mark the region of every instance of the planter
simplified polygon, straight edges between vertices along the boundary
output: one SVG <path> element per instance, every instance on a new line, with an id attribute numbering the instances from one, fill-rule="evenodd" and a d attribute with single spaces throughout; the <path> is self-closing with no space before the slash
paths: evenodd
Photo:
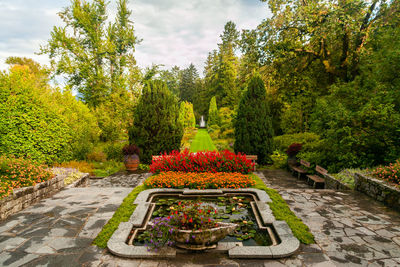
<path id="1" fill-rule="evenodd" d="M 135 154 L 133 155 L 125 155 L 124 158 L 124 163 L 127 171 L 136 171 L 138 167 L 140 162 L 139 157 L 139 156 Z"/>
<path id="2" fill-rule="evenodd" d="M 178 247 L 183 248 L 189 250 L 202 250 L 214 248 L 216 247 L 216 243 L 235 230 L 238 224 L 230 223 L 226 223 L 220 222 L 218 227 L 209 229 L 192 231 L 193 230 L 176 230 L 172 236 L 172 238 L 176 243 L 174 244 Z"/>

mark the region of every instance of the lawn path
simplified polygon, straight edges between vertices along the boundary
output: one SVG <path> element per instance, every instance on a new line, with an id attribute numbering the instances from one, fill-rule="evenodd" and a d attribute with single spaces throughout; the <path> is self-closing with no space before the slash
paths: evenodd
<path id="1" fill-rule="evenodd" d="M 211 138 L 206 129 L 199 129 L 196 135 L 191 144 L 190 149 L 191 152 L 195 152 L 207 150 L 208 151 L 218 151 L 213 143 Z"/>

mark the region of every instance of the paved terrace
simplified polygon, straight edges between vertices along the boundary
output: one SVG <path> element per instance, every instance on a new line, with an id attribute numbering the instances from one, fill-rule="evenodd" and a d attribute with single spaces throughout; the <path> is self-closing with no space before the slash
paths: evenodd
<path id="1" fill-rule="evenodd" d="M 110 254 L 105 250 L 91 246 L 91 242 L 125 197 L 146 175 L 131 174 L 133 175 L 119 174 L 99 180 L 92 181 L 90 187 L 66 189 L 47 199 L 0 222 L 0 266 L 152 266 L 295 266 L 400 266 L 400 214 L 387 208 L 363 195 L 352 192 L 337 192 L 330 190 L 312 190 L 301 180 L 297 180 L 286 171 L 260 171 L 258 174 L 269 186 L 278 190 L 289 204 L 291 208 L 310 228 L 316 238 L 316 244 L 303 246 L 298 254 L 290 258 L 277 260 L 238 260 L 228 259 L 226 255 L 214 253 L 191 253 L 180 255 L 177 259 L 160 261 L 121 259 Z"/>

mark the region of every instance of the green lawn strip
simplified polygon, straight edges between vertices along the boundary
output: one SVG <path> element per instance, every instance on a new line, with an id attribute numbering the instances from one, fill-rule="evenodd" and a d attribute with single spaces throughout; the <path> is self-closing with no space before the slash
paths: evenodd
<path id="1" fill-rule="evenodd" d="M 251 174 L 256 184 L 255 184 L 254 188 L 258 189 L 263 190 L 269 195 L 272 201 L 269 205 L 274 215 L 277 220 L 283 220 L 287 222 L 293 233 L 295 237 L 299 239 L 302 243 L 306 244 L 310 244 L 315 243 L 313 234 L 310 231 L 308 227 L 303 223 L 301 219 L 296 216 L 290 209 L 288 205 L 285 201 L 276 190 L 267 187 L 261 179 L 257 175 Z"/>
<path id="2" fill-rule="evenodd" d="M 213 143 L 211 138 L 206 129 L 199 129 L 196 135 L 191 144 L 190 149 L 191 152 L 206 151 L 204 150 L 211 151 L 215 151 L 217 150 L 214 144 Z"/>
<path id="3" fill-rule="evenodd" d="M 118 227 L 121 222 L 127 222 L 134 211 L 136 207 L 133 203 L 139 193 L 147 189 L 144 185 L 139 185 L 125 198 L 120 206 L 116 211 L 113 216 L 103 228 L 101 232 L 97 236 L 94 240 L 93 244 L 101 248 L 106 248 L 108 240 L 110 239 L 112 235 Z"/>

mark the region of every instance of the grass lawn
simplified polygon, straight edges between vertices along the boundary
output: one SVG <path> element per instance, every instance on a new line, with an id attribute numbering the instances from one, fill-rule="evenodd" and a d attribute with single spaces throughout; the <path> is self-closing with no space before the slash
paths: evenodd
<path id="1" fill-rule="evenodd" d="M 211 151 L 215 151 L 217 150 L 214 144 L 213 143 L 211 138 L 206 129 L 199 129 L 194 139 L 191 144 L 190 149 L 191 152 L 206 151 L 204 150 Z"/>

